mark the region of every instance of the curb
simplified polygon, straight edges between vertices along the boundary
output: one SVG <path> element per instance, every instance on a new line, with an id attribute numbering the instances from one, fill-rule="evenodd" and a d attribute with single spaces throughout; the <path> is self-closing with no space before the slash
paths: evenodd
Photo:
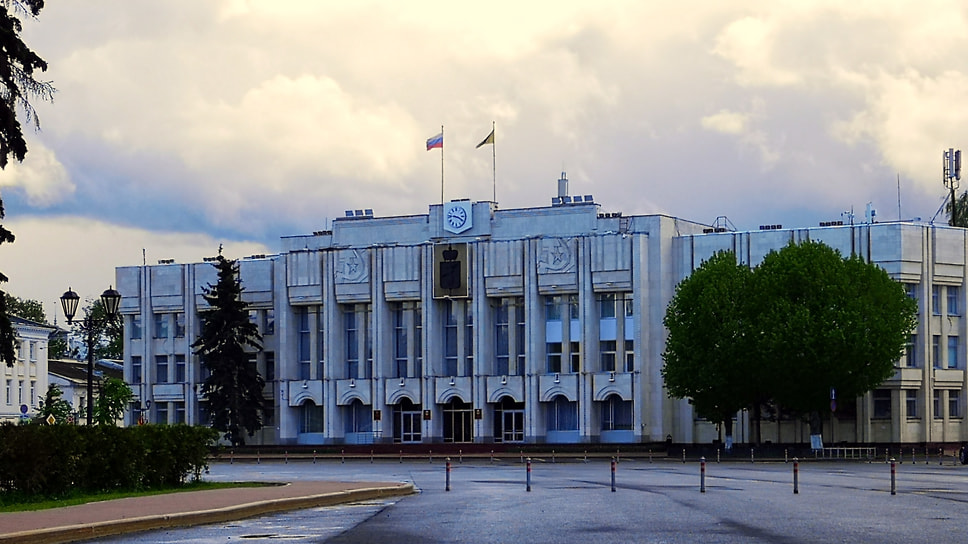
<path id="1" fill-rule="evenodd" d="M 140 517 L 11 533 L 0 535 L 0 544 L 59 544 L 136 532 L 176 527 L 187 527 L 236 520 L 284 511 L 319 507 L 396 496 L 404 496 L 416 493 L 415 485 L 408 483 L 392 487 L 374 487 L 307 496 L 266 500 L 216 509 Z"/>

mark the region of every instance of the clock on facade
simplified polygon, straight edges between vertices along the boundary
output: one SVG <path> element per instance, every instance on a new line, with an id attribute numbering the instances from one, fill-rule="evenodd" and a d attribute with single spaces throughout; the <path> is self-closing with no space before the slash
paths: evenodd
<path id="1" fill-rule="evenodd" d="M 457 234 L 469 230 L 472 226 L 471 206 L 469 201 L 453 201 L 446 204 L 444 208 L 443 223 L 444 230 Z"/>

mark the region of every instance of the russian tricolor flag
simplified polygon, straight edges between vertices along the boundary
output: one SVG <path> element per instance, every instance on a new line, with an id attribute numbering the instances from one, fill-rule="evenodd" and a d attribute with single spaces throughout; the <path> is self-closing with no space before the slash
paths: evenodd
<path id="1" fill-rule="evenodd" d="M 443 134 L 442 132 L 430 138 L 426 141 L 427 151 L 435 148 L 443 148 Z"/>

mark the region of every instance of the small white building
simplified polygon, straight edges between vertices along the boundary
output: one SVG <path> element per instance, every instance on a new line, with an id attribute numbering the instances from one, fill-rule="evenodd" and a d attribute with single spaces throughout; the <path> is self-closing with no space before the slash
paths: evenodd
<path id="1" fill-rule="evenodd" d="M 37 407 L 37 401 L 43 399 L 48 386 L 48 339 L 56 328 L 14 316 L 10 316 L 17 344 L 16 349 L 17 361 L 12 367 L 0 362 L 0 372 L 3 389 L 0 399 L 0 421 L 19 420 L 22 416 L 34 417 Z"/>

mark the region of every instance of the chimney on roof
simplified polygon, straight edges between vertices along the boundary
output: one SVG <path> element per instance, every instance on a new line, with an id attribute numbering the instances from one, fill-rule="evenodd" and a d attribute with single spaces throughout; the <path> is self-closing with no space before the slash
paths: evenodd
<path id="1" fill-rule="evenodd" d="M 568 180 L 564 171 L 563 170 L 561 177 L 558 181 L 558 197 L 561 198 L 568 196 Z"/>

